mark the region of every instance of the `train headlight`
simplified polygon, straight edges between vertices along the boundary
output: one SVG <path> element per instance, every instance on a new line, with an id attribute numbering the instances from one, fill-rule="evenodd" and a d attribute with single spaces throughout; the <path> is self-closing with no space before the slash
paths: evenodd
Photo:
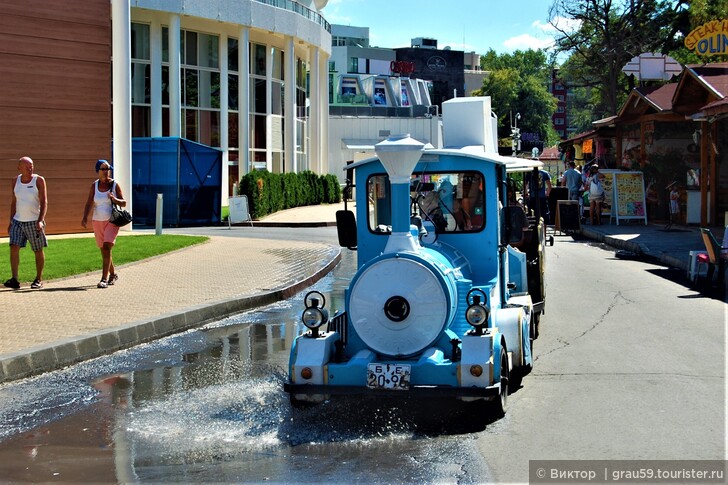
<path id="1" fill-rule="evenodd" d="M 324 308 L 325 304 L 325 297 L 319 291 L 311 291 L 305 296 L 304 301 L 306 307 L 302 314 L 301 318 L 304 325 L 311 330 L 311 335 L 313 338 L 317 338 L 319 329 L 321 326 L 328 322 L 328 311 Z"/>
<path id="2" fill-rule="evenodd" d="M 485 302 L 487 301 L 484 292 L 479 289 L 472 289 L 466 297 L 466 300 L 469 304 L 465 314 L 466 321 L 472 326 L 474 327 L 476 335 L 482 335 L 483 330 L 487 325 L 490 312 L 490 308 Z"/>
<path id="3" fill-rule="evenodd" d="M 304 325 L 308 328 L 312 330 L 317 329 L 323 325 L 327 320 L 326 310 L 314 307 L 310 307 L 305 309 L 302 315 L 302 321 Z"/>
<path id="4" fill-rule="evenodd" d="M 485 325 L 487 322 L 489 314 L 489 310 L 487 306 L 479 304 L 472 304 L 466 311 L 466 319 L 469 324 L 474 327 L 479 327 Z"/>

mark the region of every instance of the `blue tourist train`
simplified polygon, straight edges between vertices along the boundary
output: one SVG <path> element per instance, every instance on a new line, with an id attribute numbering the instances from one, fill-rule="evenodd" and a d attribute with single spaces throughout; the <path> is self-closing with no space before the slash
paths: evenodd
<path id="1" fill-rule="evenodd" d="M 392 137 L 375 145 L 376 157 L 350 164 L 347 168 L 354 171 L 355 213 L 347 209 L 336 213 L 340 245 L 357 251 L 357 270 L 345 292 L 345 309 L 330 316 L 323 294 L 315 291 L 306 294 L 302 319 L 306 331 L 296 338 L 291 350 L 288 381 L 283 385 L 295 406 L 319 403 L 339 395 L 383 396 L 409 398 L 449 397 L 463 401 L 480 401 L 493 415 L 504 415 L 509 388 L 533 367 L 533 343 L 545 305 L 544 285 L 545 233 L 542 218 L 528 217 L 516 199 L 516 186 L 510 174 L 538 169 L 540 162 L 497 155 L 496 120 L 490 109 L 490 98 L 457 98 L 443 103 L 443 148 L 436 149 L 406 136 Z"/>

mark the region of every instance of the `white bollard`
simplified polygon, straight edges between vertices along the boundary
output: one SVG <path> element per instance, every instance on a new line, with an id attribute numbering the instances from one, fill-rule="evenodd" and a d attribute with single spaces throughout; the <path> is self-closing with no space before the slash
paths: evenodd
<path id="1" fill-rule="evenodd" d="M 163 194 L 158 192 L 156 202 L 156 216 L 155 235 L 162 235 L 163 206 Z"/>

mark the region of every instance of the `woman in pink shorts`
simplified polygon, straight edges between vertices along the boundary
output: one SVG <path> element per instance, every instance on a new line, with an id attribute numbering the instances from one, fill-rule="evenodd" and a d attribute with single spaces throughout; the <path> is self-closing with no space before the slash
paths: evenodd
<path id="1" fill-rule="evenodd" d="M 97 245 L 100 249 L 102 256 L 102 278 L 96 287 L 105 289 L 109 285 L 114 285 L 119 276 L 115 272 L 112 255 L 112 251 L 119 228 L 109 222 L 112 211 L 112 203 L 122 207 L 126 206 L 121 187 L 110 177 L 111 165 L 105 160 L 97 160 L 96 165 L 96 172 L 100 174 L 98 180 L 92 183 L 84 211 L 84 215 L 81 223 L 83 227 L 87 227 L 88 214 L 93 207 L 92 223 Z"/>

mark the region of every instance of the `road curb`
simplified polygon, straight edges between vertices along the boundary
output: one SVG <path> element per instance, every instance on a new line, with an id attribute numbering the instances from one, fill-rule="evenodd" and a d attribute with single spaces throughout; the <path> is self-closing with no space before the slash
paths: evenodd
<path id="1" fill-rule="evenodd" d="M 331 247 L 335 252 L 323 268 L 306 278 L 277 289 L 240 298 L 225 300 L 209 304 L 195 306 L 149 319 L 135 322 L 117 327 L 58 341 L 24 350 L 5 354 L 0 359 L 0 383 L 37 375 L 128 348 L 200 326 L 211 321 L 227 317 L 234 314 L 289 298 L 326 276 L 339 262 L 341 258 L 340 248 Z"/>
<path id="2" fill-rule="evenodd" d="M 680 270 L 687 271 L 687 263 L 676 257 L 664 254 L 655 255 L 646 250 L 639 244 L 629 241 L 627 241 L 584 228 L 581 228 L 581 235 L 587 238 L 599 241 L 618 249 L 626 250 L 664 265 Z"/>
<path id="3" fill-rule="evenodd" d="M 286 222 L 264 221 L 251 221 L 249 222 L 232 224 L 233 227 L 270 227 L 274 228 L 291 227 L 300 227 L 304 228 L 317 227 L 332 227 L 337 225 L 336 222 Z"/>

